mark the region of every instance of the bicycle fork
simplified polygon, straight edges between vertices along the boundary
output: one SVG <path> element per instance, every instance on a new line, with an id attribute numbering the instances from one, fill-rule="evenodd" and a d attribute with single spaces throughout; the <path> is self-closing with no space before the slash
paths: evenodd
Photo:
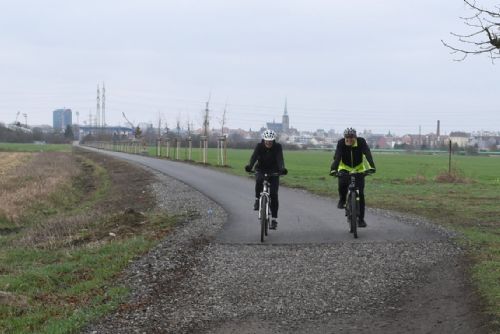
<path id="1" fill-rule="evenodd" d="M 261 219 L 262 209 L 262 202 L 265 197 L 266 199 L 266 205 L 265 209 L 266 215 L 269 211 L 269 195 L 266 193 L 262 192 L 260 195 L 259 204 L 259 212 L 258 210 L 259 219 Z"/>
<path id="2" fill-rule="evenodd" d="M 270 199 L 269 192 L 269 190 L 268 192 L 269 187 L 265 180 L 263 187 L 263 191 L 260 193 L 259 206 L 259 221 L 262 217 L 261 218 L 262 208 L 262 202 L 265 197 L 266 199 L 266 203 L 265 212 L 267 216 L 269 212 Z"/>
<path id="3" fill-rule="evenodd" d="M 349 190 L 347 195 L 346 198 L 346 207 L 345 214 L 349 219 L 351 208 L 350 203 L 350 199 L 352 195 L 352 192 L 355 192 L 356 207 L 359 208 L 359 204 L 360 200 L 359 191 L 357 190 Z"/>

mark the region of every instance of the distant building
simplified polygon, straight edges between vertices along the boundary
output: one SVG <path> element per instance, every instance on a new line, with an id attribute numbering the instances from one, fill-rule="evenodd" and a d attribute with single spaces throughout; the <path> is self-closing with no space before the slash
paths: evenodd
<path id="1" fill-rule="evenodd" d="M 464 148 L 468 144 L 470 137 L 471 137 L 469 133 L 464 132 L 460 131 L 455 131 L 457 132 L 450 132 L 449 137 L 449 138 L 453 144 L 457 144 L 458 146 L 459 147 Z"/>
<path id="2" fill-rule="evenodd" d="M 289 131 L 290 127 L 289 122 L 289 118 L 287 110 L 287 100 L 285 100 L 285 103 L 284 114 L 282 117 L 282 130 L 285 134 L 286 133 Z"/>
<path id="3" fill-rule="evenodd" d="M 271 122 L 273 123 L 268 122 L 267 124 L 266 122 L 266 127 L 267 129 L 275 131 L 276 133 L 280 133 L 284 131 L 283 130 L 282 123 L 275 123 L 275 121 Z"/>
<path id="4" fill-rule="evenodd" d="M 72 126 L 72 113 L 71 109 L 57 109 L 53 111 L 53 126 L 54 130 L 57 130 L 64 131 L 68 125 Z"/>
<path id="5" fill-rule="evenodd" d="M 282 117 L 282 123 L 276 123 L 275 121 L 266 123 L 266 128 L 274 131 L 278 133 L 288 133 L 290 130 L 289 116 L 287 110 L 287 102 L 285 99 L 284 113 Z"/>
<path id="6" fill-rule="evenodd" d="M 498 150 L 500 143 L 500 133 L 498 136 L 497 134 L 484 131 L 477 133 L 473 133 L 468 144 L 470 146 L 474 146 L 481 150 L 485 151 L 492 150 Z"/>

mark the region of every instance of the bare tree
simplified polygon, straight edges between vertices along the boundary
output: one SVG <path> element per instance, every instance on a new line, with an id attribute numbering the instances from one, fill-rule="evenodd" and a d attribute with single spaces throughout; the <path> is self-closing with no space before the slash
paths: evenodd
<path id="1" fill-rule="evenodd" d="M 208 137 L 209 131 L 209 101 L 207 101 L 205 110 L 203 112 L 203 136 Z"/>
<path id="2" fill-rule="evenodd" d="M 459 17 L 472 33 L 466 34 L 459 34 L 451 32 L 450 34 L 456 37 L 461 46 L 454 46 L 441 40 L 443 44 L 451 50 L 451 53 L 459 56 L 455 61 L 462 61 L 469 55 L 488 54 L 492 62 L 496 59 L 500 58 L 500 38 L 497 33 L 500 32 L 500 6 L 496 6 L 492 9 L 487 9 L 482 7 L 475 1 L 467 0 L 463 0 L 467 6 L 474 14 L 468 17 Z"/>
<path id="3" fill-rule="evenodd" d="M 177 137 L 180 137 L 181 128 L 180 123 L 181 125 L 181 116 L 179 113 L 176 120 L 176 125 Z"/>
<path id="4" fill-rule="evenodd" d="M 221 121 L 221 135 L 224 136 L 224 128 L 226 124 L 227 118 L 226 119 L 227 109 L 227 101 L 226 104 L 225 104 L 223 113 L 220 123 Z"/>

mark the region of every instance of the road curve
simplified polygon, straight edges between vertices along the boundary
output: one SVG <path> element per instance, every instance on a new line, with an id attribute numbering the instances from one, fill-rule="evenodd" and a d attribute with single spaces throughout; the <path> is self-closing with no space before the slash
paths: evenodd
<path id="1" fill-rule="evenodd" d="M 113 152 L 100 152 L 154 169 L 158 179 L 151 189 L 160 200 L 159 207 L 176 213 L 179 208 L 199 211 L 200 216 L 179 227 L 146 255 L 133 262 L 123 275 L 123 283 L 133 291 L 131 298 L 115 313 L 88 327 L 84 333 L 155 333 L 280 334 L 365 333 L 376 334 L 409 333 L 486 333 L 485 321 L 478 311 L 476 298 L 468 282 L 462 251 L 447 236 L 418 218 L 389 218 L 375 210 L 369 210 L 366 218 L 370 227 L 360 230 L 360 238 L 355 240 L 348 231 L 342 211 L 337 209 L 333 200 L 284 187 L 280 189 L 281 206 L 278 231 L 273 231 L 262 246 L 259 236 L 259 225 L 252 207 L 254 181 L 250 178 L 229 175 L 210 168 L 167 160 Z"/>
<path id="2" fill-rule="evenodd" d="M 278 231 L 270 231 L 265 244 L 306 244 L 344 242 L 362 242 L 436 240 L 445 237 L 435 231 L 419 226 L 404 223 L 395 219 L 380 215 L 367 210 L 365 219 L 368 224 L 367 228 L 358 230 L 359 239 L 354 239 L 349 232 L 343 210 L 337 210 L 334 200 L 314 195 L 302 190 L 293 189 L 281 186 L 279 193 L 280 205 Z M 232 243 L 253 244 L 260 243 L 260 229 L 256 212 L 252 210 L 254 195 L 254 181 L 251 177 L 246 178 L 232 175 L 201 166 L 168 160 L 110 151 L 96 150 L 96 151 L 143 165 L 168 175 L 185 183 L 212 199 L 224 208 L 228 215 L 228 220 L 223 229 L 217 236 L 218 241 L 224 243 Z"/>

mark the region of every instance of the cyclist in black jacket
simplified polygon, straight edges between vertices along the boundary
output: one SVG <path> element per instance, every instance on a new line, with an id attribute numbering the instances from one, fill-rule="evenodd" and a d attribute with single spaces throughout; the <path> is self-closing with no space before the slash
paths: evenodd
<path id="1" fill-rule="evenodd" d="M 330 170 L 330 175 L 339 175 L 338 172 L 343 170 L 350 172 L 356 172 L 361 173 L 356 175 L 356 184 L 359 188 L 360 206 L 360 214 L 358 224 L 359 227 L 366 227 L 366 223 L 364 219 L 365 209 L 364 186 L 364 176 L 363 172 L 375 173 L 376 169 L 370 149 L 364 138 L 358 137 L 354 128 L 347 128 L 344 132 L 344 138 L 338 141 L 332 164 Z M 338 178 L 338 183 L 339 201 L 337 207 L 342 210 L 345 206 L 350 178 L 347 174 Z M 365 156 L 368 163 L 368 167 L 365 165 L 363 156 Z"/>
<path id="2" fill-rule="evenodd" d="M 261 142 L 257 144 L 251 157 L 248 165 L 244 166 L 247 172 L 251 172 L 254 166 L 257 173 L 255 188 L 255 195 L 254 210 L 259 210 L 259 198 L 263 188 L 263 177 L 261 173 L 278 173 L 282 175 L 286 175 L 288 171 L 285 167 L 282 148 L 281 144 L 276 142 L 276 133 L 271 130 L 266 130 L 263 132 Z M 278 222 L 277 222 L 279 203 L 278 199 L 279 181 L 279 176 L 273 176 L 269 178 L 270 184 L 270 195 L 271 201 L 270 206 L 272 217 L 270 229 L 276 229 Z"/>

